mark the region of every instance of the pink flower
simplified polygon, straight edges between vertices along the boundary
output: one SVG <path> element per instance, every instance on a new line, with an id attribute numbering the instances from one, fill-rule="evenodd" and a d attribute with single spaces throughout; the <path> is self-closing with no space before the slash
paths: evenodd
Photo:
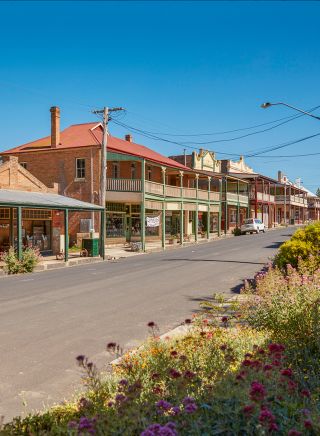
<path id="1" fill-rule="evenodd" d="M 274 422 L 272 422 L 269 426 L 268 428 L 270 432 L 274 431 L 278 431 L 279 429 L 278 425 Z"/>
<path id="2" fill-rule="evenodd" d="M 261 410 L 259 417 L 259 421 L 262 423 L 273 423 L 275 420 L 275 418 L 271 411 L 269 409 L 265 408 L 266 409 Z"/>
<path id="3" fill-rule="evenodd" d="M 251 400 L 256 401 L 262 401 L 264 398 L 266 394 L 265 386 L 257 381 L 253 381 L 251 384 L 250 395 Z"/>
<path id="4" fill-rule="evenodd" d="M 302 433 L 295 429 L 291 429 L 290 431 L 289 429 L 288 436 L 301 436 L 302 434 Z"/>

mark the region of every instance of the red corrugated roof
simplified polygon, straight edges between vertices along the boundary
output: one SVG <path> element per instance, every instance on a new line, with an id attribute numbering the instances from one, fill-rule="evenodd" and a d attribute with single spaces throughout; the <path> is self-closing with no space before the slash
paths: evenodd
<path id="1" fill-rule="evenodd" d="M 3 154 L 7 154 L 19 152 L 28 152 L 38 150 L 47 150 L 49 149 L 56 150 L 68 148 L 74 148 L 97 145 L 101 144 L 103 131 L 101 123 L 86 123 L 82 124 L 72 125 L 61 132 L 60 139 L 60 143 L 56 148 L 51 148 L 51 137 L 49 136 L 33 141 L 3 152 Z M 108 137 L 108 150 L 112 151 L 144 158 L 150 161 L 163 165 L 184 170 L 189 170 L 191 169 L 144 146 L 118 138 L 111 136 Z"/>

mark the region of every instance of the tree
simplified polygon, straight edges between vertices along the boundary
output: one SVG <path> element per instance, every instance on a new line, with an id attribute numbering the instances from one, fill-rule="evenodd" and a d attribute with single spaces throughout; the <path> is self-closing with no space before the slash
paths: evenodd
<path id="1" fill-rule="evenodd" d="M 317 197 L 320 197 L 320 188 L 318 188 L 316 192 Z"/>

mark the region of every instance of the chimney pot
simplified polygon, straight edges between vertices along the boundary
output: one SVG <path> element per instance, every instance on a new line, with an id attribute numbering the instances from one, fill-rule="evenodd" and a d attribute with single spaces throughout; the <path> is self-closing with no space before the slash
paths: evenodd
<path id="1" fill-rule="evenodd" d="M 133 136 L 130 134 L 126 134 L 125 136 L 125 140 L 129 142 L 133 142 Z"/>
<path id="2" fill-rule="evenodd" d="M 52 148 L 56 148 L 60 143 L 60 108 L 55 106 L 50 108 L 51 116 L 51 146 Z"/>

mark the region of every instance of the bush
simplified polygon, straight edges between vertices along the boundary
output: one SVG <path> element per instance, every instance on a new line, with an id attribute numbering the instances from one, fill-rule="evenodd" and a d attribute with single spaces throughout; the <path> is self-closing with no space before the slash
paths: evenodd
<path id="1" fill-rule="evenodd" d="M 242 235 L 241 229 L 239 227 L 235 227 L 232 232 L 234 236 L 238 236 Z"/>
<path id="2" fill-rule="evenodd" d="M 310 256 L 314 257 L 318 260 L 318 264 L 320 267 L 320 222 L 306 226 L 304 229 L 300 229 L 295 232 L 291 239 L 282 244 L 276 257 L 275 258 L 275 262 L 278 267 L 284 268 L 288 263 L 297 268 L 299 257 L 306 262 Z"/>
<path id="3" fill-rule="evenodd" d="M 15 251 L 13 247 L 10 247 L 8 251 L 8 252 L 3 253 L 1 257 L 1 260 L 5 263 L 4 270 L 7 274 L 16 274 L 20 272 L 20 268 L 21 266 L 19 261 L 16 256 Z"/>
<path id="4" fill-rule="evenodd" d="M 4 270 L 8 275 L 14 274 L 32 272 L 39 261 L 40 257 L 39 250 L 31 248 L 28 248 L 23 251 L 21 260 L 18 260 L 14 248 L 10 247 L 8 252 L 4 253 L 1 258 L 5 264 Z"/>

